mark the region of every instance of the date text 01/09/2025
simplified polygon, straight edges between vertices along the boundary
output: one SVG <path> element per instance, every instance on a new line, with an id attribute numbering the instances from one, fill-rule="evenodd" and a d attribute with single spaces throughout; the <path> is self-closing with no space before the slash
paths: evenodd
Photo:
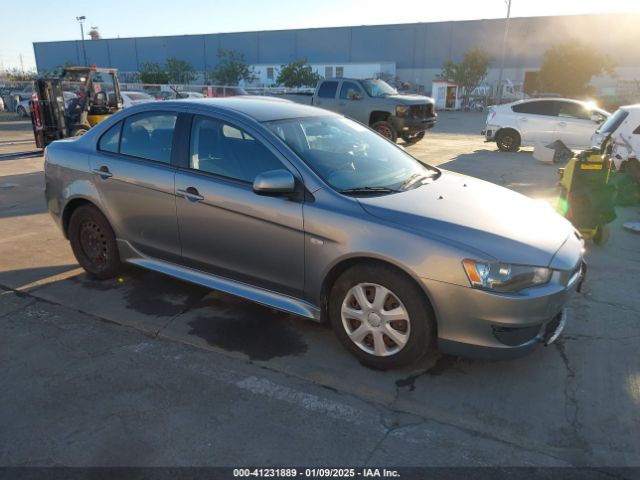
<path id="1" fill-rule="evenodd" d="M 308 468 L 304 469 L 288 468 L 238 468 L 233 470 L 233 476 L 236 478 L 248 477 L 261 478 L 293 478 L 297 477 L 312 478 L 354 478 L 358 477 L 369 478 L 400 478 L 399 471 L 390 469 L 368 468 L 357 469 L 353 468 Z"/>

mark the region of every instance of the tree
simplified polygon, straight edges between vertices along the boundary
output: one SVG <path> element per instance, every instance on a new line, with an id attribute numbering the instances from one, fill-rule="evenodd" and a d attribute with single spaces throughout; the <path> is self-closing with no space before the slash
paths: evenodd
<path id="1" fill-rule="evenodd" d="M 214 70 L 211 74 L 211 78 L 217 83 L 221 85 L 237 85 L 242 80 L 248 83 L 253 82 L 257 77 L 255 76 L 254 69 L 245 63 L 245 54 L 232 50 L 218 49 L 217 56 L 218 62 Z"/>
<path id="2" fill-rule="evenodd" d="M 608 56 L 600 53 L 591 45 L 583 43 L 576 39 L 572 39 L 564 43 L 554 46 L 545 51 L 543 62 L 538 75 L 538 84 L 540 91 L 557 93 L 567 97 L 582 96 L 591 92 L 592 88 L 589 84 L 593 76 L 605 73 L 614 74 L 614 65 Z"/>
<path id="3" fill-rule="evenodd" d="M 165 70 L 170 83 L 181 84 L 187 84 L 196 79 L 196 76 L 193 67 L 188 62 L 174 58 L 167 58 Z"/>
<path id="4" fill-rule="evenodd" d="M 25 71 L 17 68 L 12 68 L 5 71 L 6 78 L 11 81 L 19 81 L 17 82 L 31 81 L 35 80 L 37 76 L 37 72 L 34 70 L 29 70 Z"/>
<path id="5" fill-rule="evenodd" d="M 144 62 L 140 65 L 138 77 L 141 83 L 148 84 L 167 84 L 169 81 L 169 77 L 167 73 L 160 64 L 153 62 Z"/>
<path id="6" fill-rule="evenodd" d="M 463 91 L 465 103 L 468 103 L 469 96 L 474 89 L 480 85 L 485 78 L 492 60 L 489 54 L 479 47 L 475 47 L 465 52 L 462 62 L 456 64 L 450 60 L 446 61 L 443 65 L 441 76 L 445 79 L 452 81 L 463 87 Z"/>
<path id="7" fill-rule="evenodd" d="M 276 81 L 278 85 L 283 85 L 290 88 L 310 86 L 315 86 L 321 78 L 319 74 L 313 71 L 305 58 L 301 60 L 293 61 L 286 65 L 282 65 Z"/>

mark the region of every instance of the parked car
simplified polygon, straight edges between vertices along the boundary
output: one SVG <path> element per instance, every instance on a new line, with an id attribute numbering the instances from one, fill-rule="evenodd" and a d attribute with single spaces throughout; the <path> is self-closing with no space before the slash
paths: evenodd
<path id="1" fill-rule="evenodd" d="M 172 101 L 136 105 L 111 116 L 79 138 L 53 142 L 45 153 L 45 195 L 49 211 L 68 239 L 79 264 L 91 275 L 102 280 L 117 275 L 123 261 L 255 301 L 268 306 L 319 321 L 329 320 L 338 339 L 363 363 L 378 368 L 391 368 L 412 362 L 437 345 L 445 352 L 470 355 L 512 355 L 529 351 L 541 342 L 551 343 L 562 331 L 566 317 L 564 306 L 583 276 L 582 240 L 570 223 L 552 210 L 510 190 L 482 181 L 421 164 L 403 149 L 359 123 L 316 107 L 257 97 Z"/>
<path id="2" fill-rule="evenodd" d="M 156 100 L 154 97 L 144 92 L 134 91 L 121 91 L 120 93 L 123 100 L 123 108 L 127 108 L 141 103 L 152 102 Z"/>
<path id="3" fill-rule="evenodd" d="M 521 100 L 516 102 L 490 107 L 483 132 L 487 142 L 496 142 L 500 151 L 515 152 L 522 146 L 535 146 L 537 142 L 547 145 L 559 140 L 571 149 L 584 149 L 590 146 L 591 137 L 600 124 L 606 120 L 610 114 L 588 102 L 559 98 Z"/>
<path id="4" fill-rule="evenodd" d="M 197 92 L 184 91 L 180 91 L 176 93 L 176 97 L 179 99 L 193 99 L 204 98 L 206 97 L 202 94 Z"/>
<path id="5" fill-rule="evenodd" d="M 30 114 L 30 108 L 29 104 L 30 100 L 26 99 L 27 100 L 21 100 L 16 106 L 16 113 L 21 117 L 28 117 Z"/>
<path id="6" fill-rule="evenodd" d="M 222 97 L 237 96 L 248 95 L 247 91 L 244 88 L 235 86 L 225 86 L 221 87 L 212 87 L 212 97 Z"/>
<path id="7" fill-rule="evenodd" d="M 602 142 L 610 136 L 611 156 L 618 168 L 621 162 L 633 158 L 640 159 L 640 104 L 632 105 L 622 106 L 611 115 L 596 131 L 591 139 L 591 146 L 599 148 L 602 146 Z"/>
<path id="8" fill-rule="evenodd" d="M 34 86 L 30 85 L 19 89 L 15 89 L 10 92 L 11 97 L 18 97 L 20 101 L 26 100 L 30 100 L 31 96 L 33 92 L 33 87 Z"/>
<path id="9" fill-rule="evenodd" d="M 423 138 L 426 130 L 431 128 L 435 125 L 437 116 L 432 98 L 419 95 L 401 95 L 392 87 L 382 80 L 372 79 L 364 79 L 337 78 L 321 80 L 318 84 L 313 95 L 286 95 L 285 97 L 299 103 L 309 104 L 343 114 L 364 124 L 369 126 L 385 137 L 395 142 L 398 137 L 409 143 L 416 142 Z"/>
<path id="10" fill-rule="evenodd" d="M 0 97 L 0 112 L 3 112 L 5 110 L 5 106 L 4 101 L 1 95 Z"/>

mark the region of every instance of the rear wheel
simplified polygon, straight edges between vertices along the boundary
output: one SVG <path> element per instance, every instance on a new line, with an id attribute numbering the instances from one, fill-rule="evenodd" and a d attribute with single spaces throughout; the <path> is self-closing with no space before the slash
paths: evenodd
<path id="1" fill-rule="evenodd" d="M 496 135 L 496 143 L 500 151 L 507 152 L 517 152 L 521 144 L 521 140 L 520 136 L 518 132 L 512 129 L 501 129 Z"/>
<path id="2" fill-rule="evenodd" d="M 344 346 L 364 364 L 373 368 L 384 369 L 396 368 L 415 361 L 423 356 L 431 345 L 435 329 L 430 307 L 423 291 L 408 277 L 394 269 L 383 266 L 355 266 L 346 271 L 338 278 L 331 291 L 329 302 L 329 315 L 334 332 Z"/>
<path id="3" fill-rule="evenodd" d="M 84 270 L 94 277 L 100 279 L 107 279 L 116 276 L 121 266 L 115 235 L 109 223 L 102 213 L 94 205 L 84 205 L 74 211 L 69 222 L 68 234 L 73 252 L 78 262 Z"/>
<path id="4" fill-rule="evenodd" d="M 18 106 L 16 111 L 19 116 L 21 117 L 25 117 L 27 116 L 27 112 L 25 108 L 22 106 Z"/>
<path id="5" fill-rule="evenodd" d="M 393 126 L 389 122 L 383 121 L 378 121 L 371 125 L 371 128 L 386 138 L 394 142 L 397 140 L 397 135 Z"/>

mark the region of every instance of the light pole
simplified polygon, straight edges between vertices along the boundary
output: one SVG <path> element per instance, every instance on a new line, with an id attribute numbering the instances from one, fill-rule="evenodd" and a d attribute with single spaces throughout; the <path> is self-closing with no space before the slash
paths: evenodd
<path id="1" fill-rule="evenodd" d="M 80 17 L 76 17 L 76 19 L 80 25 L 81 35 L 82 45 L 84 64 L 86 67 L 87 63 L 87 58 L 86 54 L 85 41 L 83 29 L 83 24 L 86 18 L 85 16 L 78 16 Z"/>
<path id="2" fill-rule="evenodd" d="M 501 104 L 503 93 L 502 83 L 505 58 L 506 50 L 506 44 L 508 35 L 511 4 L 511 0 L 505 0 L 507 7 L 507 13 L 502 45 L 501 66 L 500 64 L 498 83 L 498 98 L 497 105 Z"/>

